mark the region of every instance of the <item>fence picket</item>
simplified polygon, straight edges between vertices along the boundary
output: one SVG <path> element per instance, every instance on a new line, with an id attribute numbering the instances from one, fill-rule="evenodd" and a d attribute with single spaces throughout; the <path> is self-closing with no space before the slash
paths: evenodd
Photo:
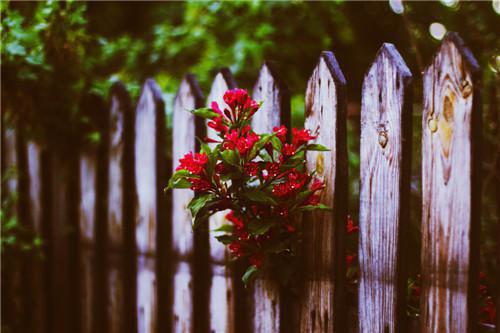
<path id="1" fill-rule="evenodd" d="M 217 332 L 234 332 L 234 315 L 234 292 L 233 283 L 230 270 L 225 267 L 226 257 L 225 247 L 216 240 L 212 231 L 209 231 L 210 235 L 209 238 L 211 271 L 210 302 L 209 306 L 210 320 L 210 330 Z M 210 102 L 215 101 L 218 103 L 221 110 L 228 106 L 223 101 L 223 94 L 228 90 L 236 87 L 236 83 L 228 69 L 221 69 L 214 79 L 207 101 L 210 108 Z M 216 229 L 225 222 L 225 212 L 219 212 L 211 217 L 209 223 L 210 230 Z M 213 129 L 207 127 L 207 137 L 214 139 L 218 139 Z"/>
<path id="2" fill-rule="evenodd" d="M 263 101 L 261 108 L 254 116 L 252 124 L 253 129 L 257 134 L 266 133 L 271 133 L 274 127 L 278 127 L 282 124 L 289 126 L 290 117 L 290 98 L 288 89 L 282 82 L 277 75 L 271 64 L 265 63 L 261 68 L 258 79 L 253 89 L 253 99 L 259 101 Z M 252 301 L 253 305 L 251 311 L 253 314 L 252 318 L 253 332 L 280 332 L 280 292 L 279 283 L 268 278 L 264 277 L 255 281 L 253 286 Z"/>
<path id="3" fill-rule="evenodd" d="M 307 169 L 316 171 L 316 175 L 326 181 L 326 186 L 321 195 L 321 202 L 332 207 L 332 212 L 315 212 L 306 215 L 302 220 L 313 223 L 304 223 L 304 240 L 302 270 L 304 274 L 304 283 L 301 296 L 300 315 L 300 332 L 346 332 L 346 310 L 344 305 L 345 281 L 345 254 L 344 243 L 345 233 L 347 185 L 346 118 L 345 78 L 332 52 L 322 52 L 319 61 L 307 85 L 305 104 L 305 128 L 318 135 L 316 142 L 329 147 L 332 152 L 307 152 Z"/>
<path id="4" fill-rule="evenodd" d="M 405 259 L 403 246 L 404 232 L 408 223 L 410 163 L 411 155 L 411 95 L 410 84 L 412 75 L 394 45 L 385 43 L 380 49 L 365 77 L 362 90 L 360 160 L 360 210 L 359 267 L 360 271 L 359 290 L 359 332 L 399 332 L 406 331 L 405 321 L 406 275 L 402 266 Z"/>
<path id="5" fill-rule="evenodd" d="M 187 206 L 193 195 L 190 191 L 175 188 L 172 192 L 172 236 L 174 254 L 176 262 L 173 283 L 174 296 L 173 303 L 173 331 L 178 333 L 195 331 L 195 325 L 202 325 L 202 321 L 207 321 L 208 301 L 207 291 L 200 295 L 193 290 L 196 286 L 194 282 L 200 283 L 207 288 L 205 280 L 207 275 L 206 269 L 198 270 L 198 274 L 194 277 L 195 265 L 208 262 L 207 246 L 208 234 L 200 230 L 193 231 L 191 224 L 191 216 Z M 180 86 L 174 101 L 173 120 L 172 136 L 173 140 L 172 150 L 173 172 L 177 166 L 179 160 L 186 152 L 195 151 L 197 147 L 196 136 L 203 138 L 205 130 L 204 122 L 197 119 L 188 111 L 197 108 L 203 107 L 204 99 L 196 78 L 192 75 L 186 75 Z M 201 326 L 204 328 L 197 327 L 198 331 L 203 331 L 207 330 L 206 326 Z M 198 304 L 201 311 L 194 310 Z M 196 318 L 195 311 L 199 313 Z M 198 260 L 194 261 L 194 255 Z M 200 253 L 204 257 L 199 257 Z"/>
<path id="6" fill-rule="evenodd" d="M 422 268 L 421 327 L 424 332 L 472 332 L 477 324 L 476 304 L 478 269 L 479 260 L 478 254 L 479 210 L 480 195 L 479 188 L 479 164 L 478 145 L 480 141 L 480 128 L 481 114 L 478 77 L 479 67 L 476 60 L 456 33 L 449 33 L 444 39 L 431 64 L 425 71 L 423 76 L 424 88 L 424 100 L 422 120 L 422 196 L 423 200 L 422 221 Z"/>
<path id="7" fill-rule="evenodd" d="M 133 142 L 133 111 L 129 94 L 122 83 L 118 82 L 112 86 L 110 93 L 110 108 L 108 124 L 109 129 L 107 143 L 108 163 L 107 210 L 106 214 L 107 228 L 107 248 L 113 251 L 106 259 L 106 286 L 107 330 L 111 332 L 123 332 L 125 328 L 132 331 L 136 329 L 135 272 L 135 267 L 133 255 L 135 246 L 134 227 L 134 212 L 133 189 L 134 177 Z"/>
<path id="8" fill-rule="evenodd" d="M 38 143 L 31 141 L 26 144 L 27 154 L 27 173 L 29 188 L 27 207 L 30 214 L 30 224 L 37 236 L 44 239 L 45 227 L 43 220 L 43 187 L 42 170 L 43 166 L 42 153 L 42 149 Z M 45 300 L 46 300 L 46 276 L 47 270 L 43 261 L 36 256 L 30 258 L 32 267 L 33 289 L 32 303 L 33 313 L 33 320 L 36 324 L 33 328 L 34 332 L 45 332 L 46 328 L 46 320 L 47 312 Z M 45 257 L 45 250 L 43 246 L 39 251 Z"/>

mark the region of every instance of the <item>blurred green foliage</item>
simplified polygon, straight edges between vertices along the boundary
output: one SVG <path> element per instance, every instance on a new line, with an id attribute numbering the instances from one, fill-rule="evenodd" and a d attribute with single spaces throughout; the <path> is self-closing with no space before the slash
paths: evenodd
<path id="1" fill-rule="evenodd" d="M 10 118 L 21 120 L 26 136 L 36 136 L 56 146 L 70 147 L 82 139 L 97 143 L 100 139 L 95 111 L 80 107 L 82 99 L 90 93 L 105 98 L 113 81 L 122 80 L 136 101 L 145 78 L 154 77 L 164 91 L 168 114 L 171 110 L 172 100 L 180 81 L 186 72 L 196 73 L 204 91 L 208 92 L 212 78 L 219 67 L 226 66 L 231 69 L 241 87 L 252 88 L 264 59 L 276 60 L 284 80 L 292 92 L 293 125 L 303 125 L 303 96 L 307 80 L 322 50 L 333 50 L 347 78 L 349 107 L 354 115 L 348 125 L 350 196 L 350 213 L 357 218 L 359 169 L 359 119 L 355 115 L 359 107 L 360 92 L 363 77 L 382 42 L 394 43 L 414 74 L 415 101 L 421 100 L 421 72 L 440 43 L 429 34 L 429 25 L 434 22 L 442 23 L 447 29 L 459 32 L 477 58 L 483 70 L 484 104 L 484 145 L 488 151 L 498 151 L 498 85 L 500 61 L 499 14 L 494 11 L 491 2 L 457 2 L 449 6 L 439 2 L 405 2 L 404 14 L 394 14 L 388 2 L 349 2 L 336 0 L 332 2 L 279 1 L 183 2 L 6 2 L 0 2 L 2 41 L 2 112 Z M 494 277 L 494 230 L 499 214 L 496 204 L 498 178 L 497 153 L 484 156 L 485 183 L 483 189 L 483 265 Z M 421 105 L 414 106 L 414 148 L 411 249 L 413 266 L 418 269 L 420 205 L 419 133 Z"/>

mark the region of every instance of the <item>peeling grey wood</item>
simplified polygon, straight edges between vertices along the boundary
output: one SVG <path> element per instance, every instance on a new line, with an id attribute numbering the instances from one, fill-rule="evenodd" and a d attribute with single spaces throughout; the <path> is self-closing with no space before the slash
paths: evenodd
<path id="1" fill-rule="evenodd" d="M 364 79 L 362 94 L 360 157 L 360 212 L 359 265 L 360 273 L 358 302 L 359 312 L 359 332 L 376 333 L 401 332 L 405 331 L 406 288 L 405 277 L 402 265 L 404 259 L 404 231 L 408 222 L 408 213 L 411 140 L 411 93 L 409 86 L 412 75 L 394 45 L 386 43 L 382 46 Z"/>
<path id="2" fill-rule="evenodd" d="M 194 300 L 193 281 L 194 254 L 195 242 L 200 240 L 195 237 L 191 223 L 191 215 L 187 206 L 193 197 L 192 190 L 174 189 L 172 193 L 172 219 L 173 251 L 180 262 L 176 262 L 173 283 L 174 296 L 173 301 L 173 331 L 178 333 L 194 331 L 194 303 L 201 300 Z M 180 86 L 174 101 L 172 139 L 173 173 L 178 165 L 178 161 L 188 152 L 197 150 L 196 135 L 200 136 L 200 131 L 204 125 L 203 121 L 194 117 L 189 111 L 203 106 L 204 100 L 196 79 L 193 75 L 186 75 Z M 206 303 L 202 311 L 207 312 Z M 207 252 L 207 248 L 199 250 Z M 208 236 L 204 232 L 204 237 Z M 197 235 L 200 236 L 200 230 Z"/>
<path id="3" fill-rule="evenodd" d="M 233 292 L 233 282 L 229 270 L 225 266 L 227 252 L 226 254 L 225 246 L 217 241 L 213 232 L 210 231 L 209 241 L 212 278 L 211 282 L 209 311 L 210 315 L 210 330 L 216 332 L 233 332 L 234 329 L 233 324 L 234 320 L 233 315 L 234 301 Z M 223 94 L 229 89 L 235 88 L 236 85 L 228 69 L 223 69 L 215 76 L 207 101 L 209 108 L 213 100 L 218 103 L 221 110 L 228 106 L 223 101 Z M 225 223 L 225 216 L 227 212 L 218 212 L 210 218 L 209 225 L 210 230 L 213 230 Z M 214 139 L 218 139 L 213 129 L 207 128 L 207 136 Z"/>
<path id="4" fill-rule="evenodd" d="M 290 117 L 290 99 L 288 90 L 277 75 L 275 70 L 270 64 L 266 63 L 261 67 L 258 79 L 253 89 L 253 99 L 264 103 L 255 115 L 252 121 L 252 129 L 257 133 L 272 133 L 274 127 L 279 127 L 281 124 L 288 125 Z M 252 292 L 251 301 L 252 305 L 251 309 L 252 315 L 251 321 L 253 326 L 252 332 L 280 332 L 280 290 L 279 283 L 269 278 L 263 278 L 255 281 Z"/>
<path id="5" fill-rule="evenodd" d="M 137 276 L 137 324 L 138 324 L 137 331 L 139 333 L 151 333 L 157 331 L 157 310 L 158 312 L 157 303 L 157 284 L 154 259 L 146 256 L 139 256 L 137 264 L 138 275 Z"/>
<path id="6" fill-rule="evenodd" d="M 344 301 L 345 283 L 345 262 L 344 249 L 347 187 L 346 144 L 346 103 L 344 93 L 345 79 L 332 52 L 322 52 L 319 62 L 308 82 L 305 103 L 305 128 L 318 135 L 316 142 L 330 148 L 331 152 L 307 152 L 307 169 L 316 171 L 316 176 L 324 180 L 327 186 L 321 193 L 321 202 L 333 208 L 332 212 L 323 211 L 305 215 L 303 220 L 313 223 L 304 223 L 304 237 L 302 270 L 304 275 L 304 280 L 301 292 L 300 317 L 300 332 L 345 332 L 346 314 Z"/>
<path id="7" fill-rule="evenodd" d="M 153 254 L 156 250 L 156 236 L 159 219 L 158 213 L 160 209 L 165 209 L 165 205 L 158 201 L 166 184 L 161 182 L 158 168 L 166 168 L 165 164 L 158 164 L 164 161 L 164 143 L 165 125 L 164 104 L 160 89 L 154 80 L 148 79 L 144 85 L 135 116 L 135 174 L 136 196 L 137 201 L 136 208 L 135 228 L 136 242 L 138 252 L 143 254 L 148 253 Z"/>
<path id="8" fill-rule="evenodd" d="M 80 153 L 80 160 L 79 164 L 80 170 L 80 192 L 79 215 L 80 238 L 83 244 L 92 244 L 94 241 L 94 229 L 96 217 L 96 203 L 97 181 L 97 160 L 96 151 L 93 149 L 89 149 Z"/>
<path id="9" fill-rule="evenodd" d="M 479 187 L 479 157 L 477 148 L 480 140 L 480 126 L 481 114 L 478 75 L 479 67 L 475 59 L 457 34 L 449 33 L 443 41 L 431 64 L 425 71 L 423 76 L 424 88 L 424 107 L 422 119 L 422 196 L 423 200 L 422 221 L 422 271 L 421 326 L 422 332 L 473 332 L 477 323 L 477 315 L 475 304 L 477 293 L 478 236 L 480 219 L 478 208 L 480 198 Z"/>

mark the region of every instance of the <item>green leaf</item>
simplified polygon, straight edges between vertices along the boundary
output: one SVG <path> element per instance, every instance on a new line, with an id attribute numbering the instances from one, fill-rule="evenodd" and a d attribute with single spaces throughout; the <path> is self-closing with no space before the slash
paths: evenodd
<path id="1" fill-rule="evenodd" d="M 300 211 L 307 211 L 320 210 L 324 210 L 331 211 L 332 209 L 332 208 L 328 206 L 323 204 L 318 204 L 320 205 L 310 205 L 302 206 L 297 209 Z"/>
<path id="2" fill-rule="evenodd" d="M 249 200 L 256 202 L 261 203 L 272 205 L 277 205 L 277 203 L 273 197 L 271 195 L 264 191 L 255 189 L 251 189 L 246 191 L 241 195 Z"/>
<path id="3" fill-rule="evenodd" d="M 198 116 L 207 119 L 212 119 L 219 116 L 219 114 L 215 112 L 210 108 L 200 108 L 190 111 L 196 116 Z"/>
<path id="4" fill-rule="evenodd" d="M 254 280 L 257 276 L 259 272 L 259 269 L 255 266 L 251 265 L 253 266 L 249 266 L 246 271 L 242 278 L 242 280 L 245 285 L 246 288 L 250 282 Z"/>
<path id="5" fill-rule="evenodd" d="M 227 245 L 234 241 L 235 239 L 235 237 L 234 236 L 226 235 L 220 235 L 215 237 L 218 241 L 225 245 Z"/>
<path id="6" fill-rule="evenodd" d="M 319 144 L 310 144 L 306 146 L 306 150 L 311 151 L 330 151 L 330 149 L 323 145 Z"/>
<path id="7" fill-rule="evenodd" d="M 211 231 L 216 232 L 226 232 L 230 233 L 233 232 L 234 226 L 229 224 L 224 224 L 219 227 Z"/>
<path id="8" fill-rule="evenodd" d="M 254 145 L 249 155 L 248 154 L 248 159 L 249 161 L 253 159 L 258 153 L 274 136 L 270 134 L 262 134 L 260 139 Z"/>
<path id="9" fill-rule="evenodd" d="M 178 178 L 180 179 L 176 179 L 173 181 L 172 188 L 181 189 L 186 189 L 191 187 L 191 182 L 186 179 L 182 178 Z M 170 182 L 169 185 L 170 187 Z"/>
<path id="10" fill-rule="evenodd" d="M 269 229 L 275 224 L 271 221 L 264 221 L 260 220 L 255 222 L 248 225 L 248 229 L 252 236 L 255 236 L 264 234 L 269 231 Z"/>
<path id="11" fill-rule="evenodd" d="M 188 205 L 187 209 L 190 209 L 193 219 L 197 219 L 196 218 L 198 214 L 207 204 L 209 202 L 215 198 L 215 195 L 211 193 L 207 193 L 209 194 L 203 194 L 192 199 Z"/>
<path id="12" fill-rule="evenodd" d="M 239 162 L 239 154 L 234 150 L 228 150 L 230 149 L 223 151 L 221 154 L 223 161 L 228 164 L 233 166 L 240 167 Z"/>
<path id="13" fill-rule="evenodd" d="M 281 151 L 282 147 L 282 143 L 280 139 L 278 137 L 274 136 L 272 136 L 271 141 L 273 148 L 273 149 L 277 151 Z"/>

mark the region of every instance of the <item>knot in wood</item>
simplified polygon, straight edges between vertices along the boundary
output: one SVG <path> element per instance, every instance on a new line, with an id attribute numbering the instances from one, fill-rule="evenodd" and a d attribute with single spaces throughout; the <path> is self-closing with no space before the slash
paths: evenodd
<path id="1" fill-rule="evenodd" d="M 437 131 L 438 125 L 437 121 L 434 117 L 430 117 L 432 118 L 429 118 L 428 123 L 429 130 L 433 133 L 435 133 Z"/>
<path id="2" fill-rule="evenodd" d="M 467 98 L 472 92 L 472 87 L 471 83 L 467 80 L 463 80 L 461 83 L 461 90 L 463 98 Z"/>
<path id="3" fill-rule="evenodd" d="M 383 148 L 385 148 L 387 144 L 388 140 L 388 136 L 386 131 L 381 131 L 379 132 L 378 141 L 379 145 Z"/>

